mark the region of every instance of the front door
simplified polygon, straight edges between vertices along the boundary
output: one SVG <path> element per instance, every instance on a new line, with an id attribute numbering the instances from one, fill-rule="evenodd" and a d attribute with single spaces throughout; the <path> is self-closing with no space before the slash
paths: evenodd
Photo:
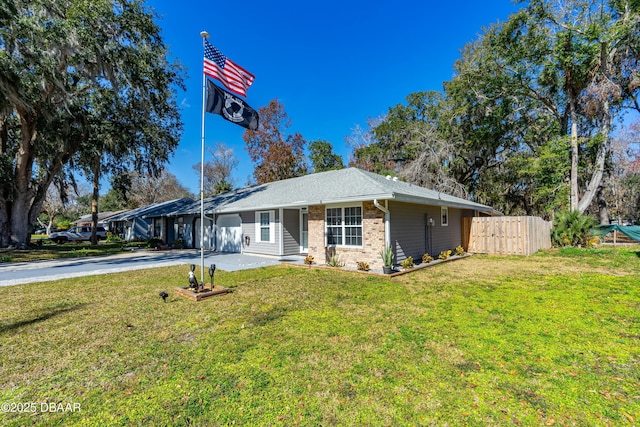
<path id="1" fill-rule="evenodd" d="M 300 253 L 308 253 L 308 211 L 301 211 L 301 244 Z"/>

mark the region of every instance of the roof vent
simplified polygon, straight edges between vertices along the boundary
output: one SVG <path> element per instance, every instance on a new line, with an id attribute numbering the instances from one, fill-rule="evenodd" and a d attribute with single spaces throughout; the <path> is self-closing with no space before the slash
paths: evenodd
<path id="1" fill-rule="evenodd" d="M 391 176 L 390 175 L 386 175 L 386 179 L 389 180 L 391 179 Z"/>

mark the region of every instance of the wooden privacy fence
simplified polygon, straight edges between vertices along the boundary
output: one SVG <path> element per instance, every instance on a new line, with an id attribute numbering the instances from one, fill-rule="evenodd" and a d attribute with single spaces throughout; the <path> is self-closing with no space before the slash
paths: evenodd
<path id="1" fill-rule="evenodd" d="M 462 246 L 467 252 L 476 253 L 512 255 L 531 255 L 539 250 L 551 247 L 551 239 L 550 235 L 552 223 L 544 220 L 540 217 L 524 216 L 504 216 L 502 217 L 485 217 L 463 218 L 462 231 Z"/>

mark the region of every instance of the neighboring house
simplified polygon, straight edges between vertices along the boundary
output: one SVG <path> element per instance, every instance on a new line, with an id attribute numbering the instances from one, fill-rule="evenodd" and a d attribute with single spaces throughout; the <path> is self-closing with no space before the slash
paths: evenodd
<path id="1" fill-rule="evenodd" d="M 109 231 L 121 237 L 126 241 L 143 240 L 147 240 L 153 238 L 161 239 L 165 243 L 177 240 L 182 232 L 174 218 L 166 216 L 166 214 L 191 204 L 193 200 L 189 198 L 182 198 L 165 202 L 149 205 L 135 209 L 129 210 L 113 216 L 105 220 L 109 227 Z"/>
<path id="2" fill-rule="evenodd" d="M 104 226 L 104 222 L 108 219 L 116 215 L 126 212 L 122 210 L 115 212 L 110 211 L 104 212 L 98 212 L 98 226 Z M 82 216 L 77 220 L 72 223 L 77 226 L 92 226 L 92 214 Z"/>
<path id="3" fill-rule="evenodd" d="M 205 219 L 204 248 L 227 252 L 240 252 L 283 256 L 308 253 L 321 263 L 336 254 L 348 265 L 353 266 L 359 261 L 368 261 L 373 268 L 381 268 L 380 253 L 386 244 L 392 246 L 398 263 L 409 255 L 419 260 L 425 252 L 437 256 L 441 250 L 453 249 L 462 243 L 462 218 L 485 215 L 501 215 L 490 207 L 354 168 L 348 168 L 303 176 L 241 189 L 206 199 L 204 203 Z M 183 224 L 185 246 L 200 248 L 200 201 L 168 214 Z"/>

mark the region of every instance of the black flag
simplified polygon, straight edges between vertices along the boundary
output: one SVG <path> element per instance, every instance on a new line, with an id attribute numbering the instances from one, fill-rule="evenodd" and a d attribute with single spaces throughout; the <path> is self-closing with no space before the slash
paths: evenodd
<path id="1" fill-rule="evenodd" d="M 225 119 L 231 122 L 252 130 L 258 130 L 258 113 L 240 98 L 228 92 L 217 86 L 207 79 L 207 89 L 206 112 L 220 115 Z"/>

